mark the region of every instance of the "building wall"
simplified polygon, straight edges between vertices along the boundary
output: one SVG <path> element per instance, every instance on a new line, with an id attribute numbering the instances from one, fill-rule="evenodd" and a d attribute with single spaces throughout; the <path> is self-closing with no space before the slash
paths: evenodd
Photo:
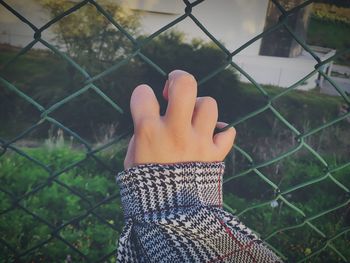
<path id="1" fill-rule="evenodd" d="M 282 26 L 272 32 L 268 34 L 263 37 L 260 50 L 260 54 L 266 56 L 289 57 L 297 57 L 302 53 L 303 49 L 288 31 L 284 26 Z M 311 5 L 309 5 L 288 16 L 287 24 L 296 35 L 298 35 L 304 42 L 306 38 L 306 33 L 311 9 Z M 265 30 L 277 24 L 281 15 L 280 11 L 274 3 L 270 1 L 268 5 L 266 22 L 265 25 Z M 304 0 L 279 0 L 280 4 L 287 10 L 289 10 L 296 6 L 301 4 Z"/>
<path id="2" fill-rule="evenodd" d="M 192 14 L 208 29 L 211 34 L 226 46 L 231 52 L 236 49 L 249 40 L 263 31 L 268 2 L 268 0 L 206 0 L 193 8 Z M 143 33 L 147 34 L 151 34 L 170 22 L 184 14 L 185 5 L 183 1 L 165 0 L 147 0 L 141 1 L 131 0 L 118 0 L 133 9 L 142 10 L 147 10 L 141 13 L 142 29 Z M 175 28 L 186 33 L 190 38 L 202 38 L 209 41 L 208 37 L 204 34 L 190 18 L 187 18 L 175 27 Z M 260 47 L 260 39 L 241 52 L 241 54 L 248 55 L 258 55 Z"/>
<path id="3" fill-rule="evenodd" d="M 0 43 L 7 43 L 12 45 L 17 46 L 23 47 L 29 43 L 33 40 L 34 31 L 10 12 L 4 7 L 0 4 Z M 16 0 L 6 0 L 7 5 L 8 4 L 38 28 L 44 25 L 50 18 L 49 14 L 34 0 L 28 0 L 24 1 Z M 45 40 L 52 40 L 54 37 L 53 33 L 49 30 L 46 30 L 42 35 Z M 41 43 L 36 44 L 34 48 L 45 48 Z"/>
<path id="4" fill-rule="evenodd" d="M 300 57 L 293 58 L 266 56 L 238 56 L 233 59 L 235 63 L 245 70 L 257 83 L 261 84 L 272 85 L 286 88 L 292 85 L 314 70 L 314 66 L 317 62 L 309 55 L 304 52 Z M 302 90 L 309 90 L 316 87 L 317 74 L 316 74 L 295 89 Z M 244 82 L 251 82 L 241 74 L 239 74 L 240 80 Z"/>

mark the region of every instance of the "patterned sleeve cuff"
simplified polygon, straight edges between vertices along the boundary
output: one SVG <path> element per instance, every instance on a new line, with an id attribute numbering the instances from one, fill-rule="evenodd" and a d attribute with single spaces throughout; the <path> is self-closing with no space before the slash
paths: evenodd
<path id="1" fill-rule="evenodd" d="M 170 212 L 172 213 L 185 208 L 196 206 L 209 206 L 222 207 L 222 177 L 224 172 L 225 166 L 224 162 L 188 162 L 184 163 L 162 164 L 155 163 L 136 165 L 119 173 L 116 178 L 119 185 L 124 214 L 126 218 L 138 216 L 145 217 L 152 217 L 156 215 Z"/>

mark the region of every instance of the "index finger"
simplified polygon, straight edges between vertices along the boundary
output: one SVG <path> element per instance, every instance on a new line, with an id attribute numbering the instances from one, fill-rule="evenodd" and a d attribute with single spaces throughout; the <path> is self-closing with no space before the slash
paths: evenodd
<path id="1" fill-rule="evenodd" d="M 131 96 L 130 103 L 130 109 L 136 131 L 144 119 L 160 119 L 160 107 L 157 99 L 151 87 L 147 85 L 143 84 L 135 88 Z"/>
<path id="2" fill-rule="evenodd" d="M 168 100 L 168 104 L 165 116 L 165 121 L 170 125 L 174 125 L 174 127 L 178 129 L 182 129 L 191 125 L 192 116 L 196 100 L 197 92 L 197 83 L 194 77 L 190 74 L 184 71 L 180 70 L 174 70 L 169 75 L 168 82 L 163 93 L 165 98 Z"/>

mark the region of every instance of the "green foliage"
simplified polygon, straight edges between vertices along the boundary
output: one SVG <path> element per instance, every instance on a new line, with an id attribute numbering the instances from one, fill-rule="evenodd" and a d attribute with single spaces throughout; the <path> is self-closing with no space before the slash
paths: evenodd
<path id="1" fill-rule="evenodd" d="M 350 41 L 348 36 L 350 33 L 350 24 L 346 24 L 338 23 L 330 21 L 315 17 L 311 17 L 309 25 L 307 39 L 309 44 L 315 45 L 332 48 L 339 50 L 345 49 L 350 46 Z"/>
<path id="2" fill-rule="evenodd" d="M 317 91 L 313 90 L 306 91 L 298 90 L 293 90 L 274 101 L 273 104 L 283 116 L 284 116 L 299 129 L 303 129 L 303 121 L 306 120 L 310 121 L 310 126 L 318 125 L 320 120 L 327 120 L 332 118 L 338 114 L 339 106 L 342 105 L 343 101 L 340 97 L 337 97 L 321 94 Z M 260 95 L 260 92 L 252 84 L 241 83 L 242 91 L 243 89 L 241 98 L 245 101 L 238 101 L 238 105 L 236 111 L 246 111 L 247 107 L 254 109 L 266 103 L 266 98 Z M 271 98 L 284 91 L 286 89 L 277 87 L 263 85 L 264 88 Z M 244 105 L 249 102 L 249 106 L 244 106 Z"/>
<path id="3" fill-rule="evenodd" d="M 335 5 L 329 4 L 331 3 L 327 4 L 314 3 L 312 9 L 312 16 L 318 19 L 330 22 L 349 24 L 350 24 L 350 6 L 346 7 L 340 7 Z"/>
<path id="4" fill-rule="evenodd" d="M 348 37 L 350 34 L 350 8 L 340 7 L 328 4 L 320 4 L 314 3 L 313 5 L 312 12 L 309 23 L 307 35 L 307 43 L 313 45 L 331 48 L 338 50 L 338 51 L 346 49 L 350 47 L 350 38 Z M 342 64 L 349 65 L 350 54 L 346 54 L 337 59 L 336 62 Z"/>
<path id="5" fill-rule="evenodd" d="M 332 5 L 340 7 L 345 7 L 349 8 L 350 6 L 350 1 L 348 0 L 315 0 L 315 3 L 324 3 L 330 5 Z"/>
<path id="6" fill-rule="evenodd" d="M 73 13 L 59 20 L 53 27 L 56 34 L 56 39 L 67 51 L 70 56 L 74 58 L 87 69 L 91 71 L 98 70 L 101 65 L 110 63 L 116 60 L 122 54 L 129 52 L 132 48 L 131 42 L 126 38 L 122 32 L 118 30 L 111 24 L 109 20 L 100 13 L 93 4 L 89 3 Z M 115 4 L 111 5 L 105 0 L 99 1 L 99 3 L 110 16 L 115 20 L 127 31 L 131 34 L 136 34 L 139 23 L 136 15 L 120 5 Z M 48 10 L 53 18 L 56 17 L 75 5 L 75 3 L 63 0 L 37 0 L 42 6 Z"/>
<path id="7" fill-rule="evenodd" d="M 113 198 L 101 206 L 93 210 L 86 216 L 86 211 L 101 201 L 118 194 L 118 187 L 115 182 L 114 175 L 103 169 L 99 165 L 89 158 L 84 161 L 86 157 L 81 151 L 75 150 L 67 146 L 51 148 L 46 147 L 34 149 L 22 149 L 30 156 L 48 165 L 52 171 L 59 171 L 65 167 L 77 161 L 83 160 L 80 165 L 57 176 L 54 181 L 50 179 L 54 174 L 50 174 L 44 169 L 25 158 L 13 152 L 5 154 L 0 160 L 0 179 L 9 194 L 1 192 L 0 205 L 1 213 L 8 209 L 14 209 L 2 215 L 0 223 L 0 232 L 3 239 L 19 254 L 32 248 L 44 241 L 49 240 L 47 244 L 27 255 L 24 261 L 42 262 L 82 262 L 82 257 L 58 237 L 62 237 L 88 257 L 93 262 L 116 249 L 116 243 L 123 224 L 123 217 L 119 197 Z M 12 253 L 5 246 L 1 246 L 0 261 L 7 260 Z M 109 261 L 115 262 L 112 256 Z M 29 210 L 32 214 L 25 212 Z M 20 200 L 17 205 L 16 200 Z M 56 233 L 55 229 L 60 229 Z"/>
<path id="8" fill-rule="evenodd" d="M 248 174 L 229 183 L 224 189 L 224 201 L 239 214 L 242 221 L 260 234 L 262 239 L 266 239 L 271 244 L 285 255 L 291 262 L 295 262 L 308 255 L 325 245 L 326 239 L 321 236 L 307 224 L 302 224 L 306 219 L 334 207 L 338 204 L 346 204 L 347 198 L 346 192 L 334 184 L 329 178 L 317 183 L 284 195 L 287 200 L 295 205 L 306 214 L 306 218 L 278 200 L 274 201 L 275 193 L 268 191 L 269 187 L 256 175 Z M 314 161 L 303 158 L 289 158 L 282 161 L 278 178 L 274 178 L 275 183 L 280 181 L 279 186 L 282 192 L 290 187 L 295 186 L 307 181 L 322 177 L 326 174 L 322 166 Z M 311 221 L 330 238 L 347 226 L 350 218 L 348 204 Z M 311 262 L 344 262 L 331 250 L 327 250 L 327 252 L 313 258 Z M 344 185 L 350 187 L 350 166 L 331 174 Z M 348 248 L 350 244 L 345 234 L 331 244 L 337 244 L 337 249 L 349 259 L 350 255 Z M 246 210 L 246 207 L 263 204 L 252 210 Z M 277 231 L 290 226 L 296 226 L 296 228 Z M 330 163 L 334 168 L 338 164 L 334 161 Z"/>

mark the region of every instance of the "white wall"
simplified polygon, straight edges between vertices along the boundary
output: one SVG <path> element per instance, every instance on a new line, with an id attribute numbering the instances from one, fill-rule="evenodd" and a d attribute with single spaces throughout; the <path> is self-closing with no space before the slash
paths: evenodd
<path id="1" fill-rule="evenodd" d="M 206 27 L 213 36 L 225 44 L 226 48 L 232 51 L 263 31 L 265 22 L 268 0 L 207 0 L 194 7 L 192 12 L 197 19 Z M 144 10 L 149 11 L 141 13 L 141 19 L 143 27 L 143 33 L 151 34 L 178 17 L 184 14 L 185 4 L 180 0 L 130 0 L 118 0 L 133 9 Z M 175 27 L 175 28 L 186 33 L 193 38 L 198 37 L 209 41 L 208 37 L 204 34 L 190 18 L 187 18 Z M 240 53 L 247 55 L 258 55 L 261 41 L 259 40 Z"/>
<path id="2" fill-rule="evenodd" d="M 0 3 L 0 43 L 8 43 L 12 45 L 19 46 L 24 46 L 30 43 L 33 39 L 34 31 L 28 26 L 20 20 L 3 6 Z M 34 0 L 28 0 L 24 1 L 20 0 L 6 0 L 6 3 L 10 5 L 14 9 L 28 20 L 38 28 L 42 26 L 50 20 L 49 14 Z M 46 30 L 43 34 L 43 38 L 46 40 L 52 40 L 54 37 L 53 33 L 49 30 Z M 35 48 L 43 48 L 44 46 L 40 44 L 35 45 Z"/>
<path id="3" fill-rule="evenodd" d="M 317 62 L 309 55 L 304 52 L 301 56 L 294 58 L 289 58 L 265 56 L 236 56 L 232 59 L 236 64 L 245 70 L 257 83 L 262 84 L 273 85 L 283 87 L 289 87 L 301 79 L 314 70 L 314 67 Z M 316 84 L 317 74 L 316 74 L 304 82 L 303 85 L 298 86 L 297 89 L 304 90 L 315 88 Z M 250 81 L 240 74 L 240 80 L 244 82 L 248 82 Z"/>

